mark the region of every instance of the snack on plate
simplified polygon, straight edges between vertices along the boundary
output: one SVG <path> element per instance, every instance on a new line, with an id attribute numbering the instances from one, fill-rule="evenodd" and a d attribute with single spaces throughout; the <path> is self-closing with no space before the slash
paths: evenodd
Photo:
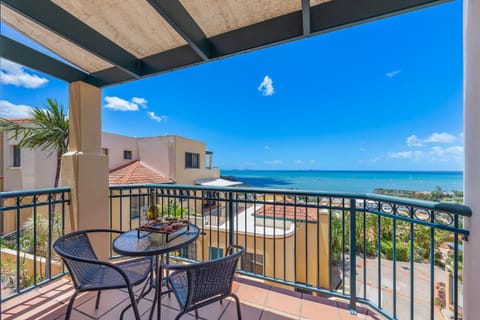
<path id="1" fill-rule="evenodd" d="M 188 225 L 189 223 L 188 219 L 182 219 L 180 220 L 175 217 L 168 216 L 166 217 L 160 217 L 156 219 L 150 221 L 146 224 L 140 228 L 154 230 L 158 232 L 165 233 L 172 233 Z"/>

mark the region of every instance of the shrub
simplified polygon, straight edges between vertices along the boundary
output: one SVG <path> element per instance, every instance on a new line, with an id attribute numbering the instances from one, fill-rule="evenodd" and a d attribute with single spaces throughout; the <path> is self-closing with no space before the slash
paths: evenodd
<path id="1" fill-rule="evenodd" d="M 408 246 L 400 242 L 396 242 L 396 260 L 399 261 L 408 261 L 409 257 L 409 250 Z M 381 250 L 382 254 L 386 259 L 393 260 L 393 243 L 389 241 L 381 241 Z"/>

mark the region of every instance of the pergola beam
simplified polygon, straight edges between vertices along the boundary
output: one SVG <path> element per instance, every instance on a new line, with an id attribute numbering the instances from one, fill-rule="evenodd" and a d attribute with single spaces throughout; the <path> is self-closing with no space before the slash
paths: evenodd
<path id="1" fill-rule="evenodd" d="M 310 0 L 302 0 L 302 13 L 303 31 L 303 35 L 306 36 L 310 35 L 311 30 L 310 13 Z"/>
<path id="2" fill-rule="evenodd" d="M 147 0 L 150 4 L 169 24 L 205 62 L 210 59 L 209 50 L 209 43 L 206 36 L 202 30 L 190 15 L 181 3 L 177 0 Z"/>
<path id="3" fill-rule="evenodd" d="M 311 30 L 312 34 L 319 34 L 329 32 L 348 27 L 353 26 L 370 21 L 381 19 L 435 5 L 452 1 L 453 0 L 408 0 L 396 1 L 374 0 L 337 0 L 326 2 L 311 8 Z"/>
<path id="4" fill-rule="evenodd" d="M 326 2 L 309 8 L 310 33 L 306 35 L 304 26 L 305 22 L 304 0 L 302 0 L 302 10 L 274 18 L 255 24 L 209 38 L 210 48 L 210 61 L 215 60 L 291 41 L 309 36 L 316 35 L 359 24 L 366 21 L 379 19 L 448 1 L 451 0 L 409 0 L 395 1 L 373 0 L 338 0 Z M 143 58 L 145 76 L 150 76 L 198 64 L 204 62 L 184 46 Z M 108 73 L 114 73 L 112 68 Z"/>
<path id="5" fill-rule="evenodd" d="M 102 59 L 112 64 L 135 78 L 139 78 L 141 74 L 139 67 L 140 63 L 138 59 L 127 51 L 93 29 L 72 15 L 56 5 L 52 2 L 47 0 L 26 1 L 22 0 L 2 0 L 2 2 L 13 10 L 29 19 L 33 20 L 49 30 L 69 41 L 88 51 Z"/>
<path id="6" fill-rule="evenodd" d="M 302 10 L 277 17 L 209 38 L 206 38 L 204 33 L 178 0 L 147 0 L 189 44 L 142 58 L 141 77 L 151 76 L 263 48 L 360 24 L 366 21 L 370 21 L 450 1 L 451 0 L 409 0 L 395 1 L 373 0 L 340 0 L 330 1 L 310 7 L 310 1 L 302 0 Z M 139 65 L 140 61 L 127 57 L 128 62 L 125 62 L 125 51 L 117 46 L 66 12 L 45 0 L 28 1 L 14 0 L 4 0 L 4 3 L 28 17 L 30 16 L 44 25 L 47 23 L 53 31 L 61 30 L 67 39 L 72 33 L 71 41 L 84 43 L 83 48 L 98 52 L 108 61 L 124 61 L 123 63 L 113 63 L 115 67 L 92 73 L 96 80 L 103 86 L 113 85 L 137 79 L 139 73 L 125 72 L 125 66 Z M 80 29 L 74 28 L 80 23 Z M 74 18 L 74 23 L 68 20 Z"/>
<path id="7" fill-rule="evenodd" d="M 1 35 L 0 40 L 1 56 L 11 61 L 35 70 L 42 72 L 69 82 L 82 81 L 98 87 L 105 85 L 105 83 L 99 79 L 73 67 L 15 41 L 5 36 Z"/>

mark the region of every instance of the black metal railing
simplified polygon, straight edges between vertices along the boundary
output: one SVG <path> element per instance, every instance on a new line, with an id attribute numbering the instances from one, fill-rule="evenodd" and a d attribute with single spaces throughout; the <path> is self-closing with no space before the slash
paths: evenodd
<path id="1" fill-rule="evenodd" d="M 49 189 L 28 190 L 9 192 L 0 192 L 0 246 L 1 252 L 0 256 L 1 276 L 1 301 L 4 301 L 64 274 L 63 265 L 52 249 L 53 242 L 60 236 L 64 234 L 65 228 L 65 214 L 70 203 L 70 188 L 55 188 Z"/>
<path id="2" fill-rule="evenodd" d="M 462 295 L 462 244 L 468 237 L 469 231 L 463 228 L 463 217 L 472 215 L 470 209 L 462 205 L 447 204 L 368 194 L 355 194 L 245 188 L 223 188 L 171 185 L 137 185 L 133 186 L 114 186 L 110 187 L 111 228 L 129 230 L 139 225 L 143 213 L 150 204 L 149 196 L 152 192 L 162 215 L 187 218 L 201 228 L 202 235 L 195 245 L 179 253 L 180 258 L 195 260 L 208 260 L 222 255 L 228 245 L 234 243 L 245 247 L 246 253 L 241 262 L 240 273 L 283 285 L 290 285 L 292 289 L 306 293 L 326 295 L 349 300 L 352 313 L 356 312 L 357 303 L 366 304 L 387 318 L 396 319 L 436 319 L 438 314 L 457 319 L 461 317 Z"/>

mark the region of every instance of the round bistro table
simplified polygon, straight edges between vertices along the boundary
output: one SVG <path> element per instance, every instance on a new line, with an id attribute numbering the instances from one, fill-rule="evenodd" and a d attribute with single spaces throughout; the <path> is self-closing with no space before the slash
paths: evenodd
<path id="1" fill-rule="evenodd" d="M 156 272 L 155 294 L 149 318 L 151 320 L 153 317 L 156 300 L 158 310 L 157 315 L 157 319 L 161 319 L 161 302 L 163 269 L 158 260 L 159 256 L 182 248 L 194 242 L 199 236 L 199 229 L 195 224 L 190 224 L 188 230 L 184 233 L 179 235 L 172 239 L 167 240 L 167 235 L 161 233 L 140 231 L 134 230 L 124 233 L 117 237 L 113 243 L 113 249 L 118 253 L 122 255 L 135 257 L 154 256 L 157 265 Z"/>

